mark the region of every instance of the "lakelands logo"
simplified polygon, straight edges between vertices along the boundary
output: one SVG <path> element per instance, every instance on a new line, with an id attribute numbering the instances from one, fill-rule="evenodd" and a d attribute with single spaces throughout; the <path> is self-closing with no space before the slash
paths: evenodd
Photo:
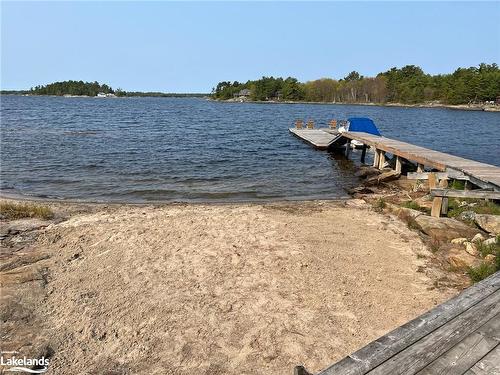
<path id="1" fill-rule="evenodd" d="M 27 358 L 26 356 L 20 357 L 15 356 L 20 353 L 16 351 L 0 351 L 0 363 L 1 367 L 6 366 L 3 370 L 6 372 L 15 372 L 24 373 L 41 374 L 46 372 L 48 368 L 49 364 L 49 359 L 43 356 L 40 358 Z"/>

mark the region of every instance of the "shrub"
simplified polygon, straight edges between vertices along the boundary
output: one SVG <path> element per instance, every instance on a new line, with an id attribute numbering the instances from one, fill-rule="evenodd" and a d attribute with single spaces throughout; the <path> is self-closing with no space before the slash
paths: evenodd
<path id="1" fill-rule="evenodd" d="M 488 201 L 476 199 L 449 199 L 448 208 L 448 217 L 458 217 L 462 212 L 467 211 L 472 211 L 479 214 L 487 214 L 500 215 L 500 205 L 492 201 Z"/>
<path id="2" fill-rule="evenodd" d="M 4 216 L 7 219 L 12 219 L 31 218 L 35 217 L 45 219 L 50 219 L 54 217 L 52 210 L 48 206 L 39 205 L 31 203 L 23 203 L 1 202 L 0 205 L 0 214 Z"/>
<path id="3" fill-rule="evenodd" d="M 475 267 L 469 267 L 467 272 L 469 276 L 474 283 L 483 280 L 497 271 L 497 268 L 498 262 L 495 264 L 487 262 L 482 262 L 479 266 Z"/>
<path id="4" fill-rule="evenodd" d="M 381 212 L 386 206 L 385 200 L 383 198 L 379 198 L 375 203 L 374 205 L 375 209 L 377 212 Z"/>

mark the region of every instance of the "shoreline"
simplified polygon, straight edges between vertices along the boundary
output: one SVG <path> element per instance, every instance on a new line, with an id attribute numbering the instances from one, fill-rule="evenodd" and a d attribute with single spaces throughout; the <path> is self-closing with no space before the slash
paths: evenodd
<path id="1" fill-rule="evenodd" d="M 47 203 L 87 204 L 104 205 L 121 205 L 144 206 L 153 205 L 157 206 L 168 205 L 182 205 L 191 204 L 195 205 L 212 204 L 216 205 L 237 204 L 261 204 L 272 203 L 303 202 L 320 201 L 329 202 L 344 201 L 352 198 L 348 191 L 342 196 L 329 198 L 320 196 L 307 196 L 271 198 L 266 198 L 258 199 L 254 198 L 229 200 L 221 198 L 209 200 L 210 199 L 172 200 L 154 200 L 142 202 L 124 201 L 100 200 L 94 200 L 63 198 L 51 198 L 11 193 L 0 192 L 0 200 L 6 200 L 32 202 Z"/>
<path id="2" fill-rule="evenodd" d="M 455 295 L 471 283 L 466 274 L 468 264 L 475 265 L 481 261 L 450 240 L 461 237 L 471 238 L 481 231 L 454 219 L 432 218 L 424 212 L 432 205 L 425 182 L 415 191 L 414 181 L 404 179 L 386 180 L 375 167 L 363 166 L 356 173 L 364 181 L 348 192 L 351 198 L 334 200 L 194 203 L 97 203 L 1 198 L 2 203 L 29 203 L 49 208 L 53 214 L 51 218 L 11 219 L 1 216 L 2 265 L 0 279 L 6 297 L 3 309 L 5 337 L 4 350 L 22 350 L 22 355 L 50 357 L 52 372 L 63 374 L 88 372 L 155 373 L 170 367 L 177 374 L 218 372 L 230 375 L 263 371 L 270 375 L 284 374 L 299 363 L 316 372 Z M 157 353 L 165 354 L 168 361 L 157 357 Z M 414 208 L 405 207 L 408 198 Z"/>
<path id="3" fill-rule="evenodd" d="M 393 107 L 400 108 L 427 108 L 460 110 L 471 111 L 494 112 L 500 112 L 500 105 L 474 105 L 460 104 L 456 105 L 446 104 L 427 104 L 423 103 L 419 104 L 389 103 L 360 103 L 338 102 L 324 102 L 302 101 L 260 101 L 242 100 L 242 101 L 233 99 L 223 100 L 214 99 L 208 98 L 209 101 L 224 103 L 236 103 L 241 104 L 241 103 L 264 104 L 301 104 L 324 105 L 339 105 L 343 106 L 347 105 L 360 106 Z"/>

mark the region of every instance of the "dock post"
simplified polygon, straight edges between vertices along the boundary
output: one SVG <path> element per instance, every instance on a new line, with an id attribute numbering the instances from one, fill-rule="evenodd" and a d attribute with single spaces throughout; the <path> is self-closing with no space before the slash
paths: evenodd
<path id="1" fill-rule="evenodd" d="M 418 173 L 422 173 L 424 170 L 424 165 L 419 163 L 418 165 L 417 163 L 417 171 Z"/>
<path id="2" fill-rule="evenodd" d="M 378 167 L 379 161 L 379 154 L 377 149 L 375 147 L 374 149 L 374 153 L 373 168 Z"/>
<path id="3" fill-rule="evenodd" d="M 398 156 L 396 156 L 396 159 L 395 170 L 397 173 L 401 173 L 402 169 L 402 165 L 401 158 Z"/>
<path id="4" fill-rule="evenodd" d="M 385 162 L 385 151 L 379 150 L 379 163 L 378 168 L 379 170 L 383 170 Z"/>
<path id="5" fill-rule="evenodd" d="M 348 139 L 346 144 L 345 157 L 348 158 L 349 158 L 350 151 L 351 147 L 350 148 L 351 144 L 351 140 L 349 139 Z"/>
<path id="6" fill-rule="evenodd" d="M 441 210 L 441 214 L 446 215 L 448 211 L 448 199 L 447 197 L 443 197 L 442 200 Z M 442 188 L 447 188 L 448 186 L 448 180 L 445 178 L 439 181 L 439 187 Z"/>
<path id="7" fill-rule="evenodd" d="M 360 162 L 364 164 L 365 162 L 366 152 L 367 148 L 366 144 L 364 144 L 362 150 L 361 158 Z"/>

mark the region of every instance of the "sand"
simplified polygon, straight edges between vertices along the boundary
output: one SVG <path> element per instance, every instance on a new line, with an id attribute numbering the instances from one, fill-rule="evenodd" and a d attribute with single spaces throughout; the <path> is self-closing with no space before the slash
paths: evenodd
<path id="1" fill-rule="evenodd" d="M 43 335 L 53 352 L 48 374 L 121 373 L 144 374 L 292 374 L 295 365 L 303 364 L 311 371 L 317 372 L 371 341 L 447 299 L 457 291 L 435 289 L 435 280 L 422 271 L 430 254 L 418 236 L 398 220 L 378 213 L 357 201 L 359 207 L 346 207 L 344 202 L 306 202 L 256 204 L 132 206 L 96 206 L 90 211 L 73 212 L 68 220 L 44 228 L 33 246 L 51 256 L 36 263 L 46 271 L 44 286 L 46 294 L 38 303 L 35 313 L 43 323 Z"/>

